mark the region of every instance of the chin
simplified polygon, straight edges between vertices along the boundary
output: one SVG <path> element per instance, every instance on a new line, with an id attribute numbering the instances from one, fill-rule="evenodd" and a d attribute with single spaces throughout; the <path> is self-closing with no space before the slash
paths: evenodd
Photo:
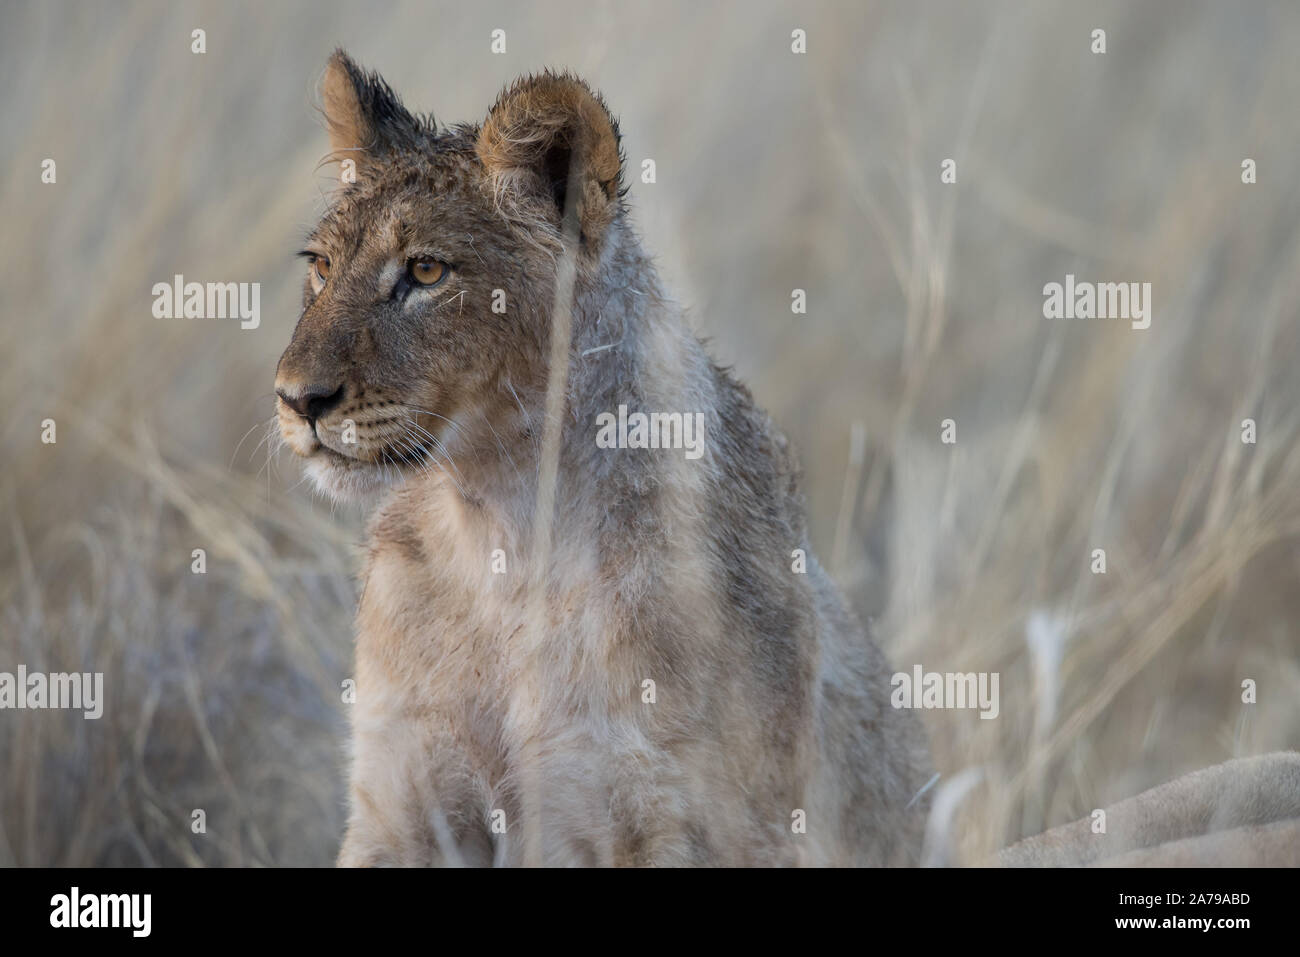
<path id="1" fill-rule="evenodd" d="M 304 470 L 319 492 L 341 504 L 373 505 L 387 490 L 404 483 L 404 474 L 391 468 L 385 469 L 367 463 L 357 462 L 323 449 L 305 463 Z"/>

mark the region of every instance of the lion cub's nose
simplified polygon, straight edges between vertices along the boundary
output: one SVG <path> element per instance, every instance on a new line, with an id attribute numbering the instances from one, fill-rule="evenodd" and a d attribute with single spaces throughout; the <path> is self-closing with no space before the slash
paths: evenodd
<path id="1" fill-rule="evenodd" d="M 334 388 L 312 385 L 301 389 L 277 388 L 277 395 L 292 409 L 312 422 L 326 414 L 340 403 L 344 396 L 345 387 L 341 385 Z"/>

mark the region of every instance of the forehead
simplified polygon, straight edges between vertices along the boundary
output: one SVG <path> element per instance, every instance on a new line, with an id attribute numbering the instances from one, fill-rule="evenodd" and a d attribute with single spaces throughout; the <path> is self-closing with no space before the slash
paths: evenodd
<path id="1" fill-rule="evenodd" d="M 346 186 L 336 194 L 333 202 L 310 235 L 312 241 L 352 244 L 364 236 L 368 243 L 397 245 L 416 240 L 422 232 L 442 221 L 456 218 L 457 211 L 464 208 L 477 190 L 478 161 L 472 150 L 432 146 L 418 152 L 403 152 L 357 170 L 357 182 Z"/>

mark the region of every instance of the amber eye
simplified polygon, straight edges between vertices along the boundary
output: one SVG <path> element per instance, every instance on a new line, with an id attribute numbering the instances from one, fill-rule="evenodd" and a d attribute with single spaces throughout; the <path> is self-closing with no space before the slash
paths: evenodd
<path id="1" fill-rule="evenodd" d="M 312 268 L 317 279 L 322 285 L 328 280 L 330 273 L 330 264 L 329 257 L 318 255 L 312 259 Z"/>
<path id="2" fill-rule="evenodd" d="M 432 286 L 438 284 L 444 277 L 449 269 L 446 265 L 436 260 L 412 260 L 409 266 L 409 274 L 415 283 L 422 286 Z"/>

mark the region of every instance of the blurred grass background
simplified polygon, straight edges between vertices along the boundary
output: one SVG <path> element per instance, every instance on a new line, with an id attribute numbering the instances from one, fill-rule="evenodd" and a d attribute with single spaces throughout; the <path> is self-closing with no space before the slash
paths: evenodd
<path id="1" fill-rule="evenodd" d="M 1298 349 L 1300 9 L 1289 3 L 607 3 L 4 3 L 0 6 L 0 370 L 4 464 L 0 471 L 0 670 L 105 671 L 107 705 L 98 723 L 69 712 L 0 711 L 0 865 L 330 864 L 341 836 L 344 704 L 361 519 L 311 497 L 292 462 L 269 459 L 263 438 L 275 364 L 296 319 L 302 268 L 292 258 L 331 186 L 313 86 L 335 44 L 384 74 L 410 106 L 451 122 L 480 120 L 503 83 L 544 65 L 573 68 L 601 90 L 623 123 L 634 219 L 691 319 L 796 443 L 805 465 L 813 542 L 899 669 L 1000 671 L 1000 719 L 960 711 L 923 713 L 955 815 L 935 822 L 944 860 L 962 861 L 1202 765 L 1300 744 L 1300 379 L 1293 372 Z M 1070 272 L 1083 280 L 1152 282 L 1155 321 L 1144 333 L 1117 322 L 1044 320 L 1041 288 Z M 179 273 L 192 281 L 261 282 L 262 325 L 153 318 L 151 287 Z M 1091 549 L 1106 548 L 1108 574 L 1089 574 Z M 808 314 L 791 315 L 791 289 L 807 289 Z M 1258 444 L 1240 443 L 1242 418 L 1258 420 Z M 943 418 L 957 420 L 957 445 L 938 443 Z M 192 549 L 207 549 L 207 575 L 190 574 Z M 807 55 L 790 54 L 793 28 L 808 31 Z M 957 185 L 940 184 L 940 162 L 956 159 Z M 58 444 L 40 444 L 44 418 L 57 420 Z M 1258 682 L 1258 704 L 1241 704 L 1242 679 Z M 1092 29 L 1107 30 L 1107 54 L 1090 53 Z M 1241 184 L 1244 157 L 1258 162 L 1258 184 Z M 39 182 L 44 158 L 57 160 L 57 184 Z M 488 52 L 495 28 L 507 31 L 507 54 Z M 655 185 L 636 176 L 645 157 L 657 161 Z M 194 28 L 206 30 L 207 53 L 189 52 Z M 207 833 L 190 832 L 193 809 L 205 809 Z"/>

